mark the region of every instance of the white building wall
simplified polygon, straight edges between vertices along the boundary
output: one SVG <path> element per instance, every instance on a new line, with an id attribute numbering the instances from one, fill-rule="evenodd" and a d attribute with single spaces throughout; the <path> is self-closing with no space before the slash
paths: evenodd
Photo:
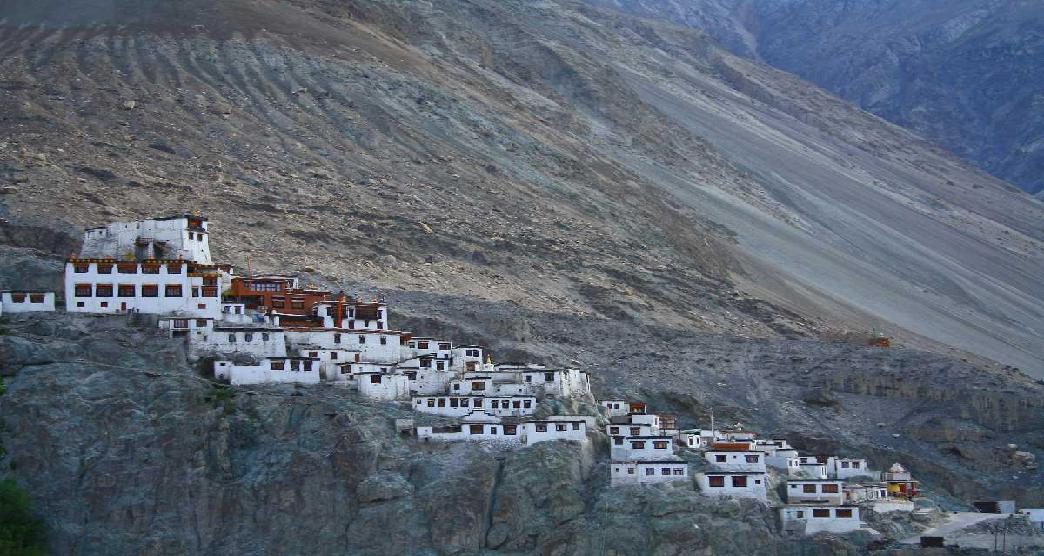
<path id="1" fill-rule="evenodd" d="M 378 400 L 403 400 L 409 398 L 409 379 L 403 374 L 358 374 L 355 379 L 360 393 L 368 398 Z"/>
<path id="2" fill-rule="evenodd" d="M 111 273 L 98 273 L 98 262 L 87 263 L 87 272 L 76 272 L 76 263 L 66 262 L 64 281 L 67 312 L 102 313 L 118 313 L 130 311 L 152 314 L 177 314 L 213 318 L 221 318 L 221 303 L 220 292 L 229 285 L 224 273 L 218 272 L 217 286 L 203 290 L 203 276 L 189 276 L 186 264 L 180 264 L 180 273 L 169 273 L 167 263 L 159 264 L 159 273 L 142 273 L 142 264 L 136 263 L 135 273 L 119 273 L 116 261 L 112 265 Z M 143 285 L 157 286 L 157 295 L 150 297 L 143 295 Z M 89 285 L 91 296 L 77 296 L 77 285 Z M 120 296 L 120 286 L 134 286 L 134 296 Z M 168 296 L 167 286 L 180 286 L 180 296 Z M 111 286 L 111 295 L 99 296 L 99 285 Z M 213 296 L 204 296 L 203 292 L 213 292 Z M 198 295 L 193 296 L 193 287 Z"/>
<path id="3" fill-rule="evenodd" d="M 167 219 L 151 219 L 133 222 L 118 222 L 102 227 L 85 230 L 83 244 L 80 255 L 83 258 L 105 258 L 124 259 L 129 255 L 133 256 L 137 251 L 136 243 L 139 238 L 148 238 L 156 242 L 166 242 L 166 252 L 151 256 L 174 259 L 179 258 L 205 264 L 212 264 L 209 246 L 208 224 L 206 220 L 201 220 L 199 229 L 189 229 L 189 217 L 178 217 Z"/>
<path id="4" fill-rule="evenodd" d="M 788 503 L 800 503 L 807 502 L 828 505 L 840 505 L 844 503 L 843 482 L 839 481 L 787 481 L 786 498 Z M 806 489 L 813 490 L 806 493 Z M 826 492 L 831 489 L 835 492 Z"/>
<path id="5" fill-rule="evenodd" d="M 669 459 L 673 457 L 674 453 L 673 439 L 668 436 L 648 436 L 644 437 L 624 437 L 622 443 L 616 444 L 615 438 L 611 446 L 611 459 L 615 461 L 626 461 L 645 460 L 656 461 Z"/>
<path id="6" fill-rule="evenodd" d="M 461 417 L 475 410 L 502 417 L 507 416 L 525 416 L 534 414 L 537 404 L 536 397 L 517 397 L 505 398 L 474 396 L 444 396 L 414 396 L 412 404 L 414 410 L 424 413 L 454 417 Z"/>
<path id="7" fill-rule="evenodd" d="M 586 422 L 582 420 L 576 421 L 537 421 L 520 423 L 520 429 L 523 437 L 522 442 L 526 445 L 532 445 L 540 442 L 561 440 L 568 441 L 585 442 L 587 430 Z"/>
<path id="8" fill-rule="evenodd" d="M 289 383 L 316 384 L 320 382 L 320 378 L 317 361 L 297 359 L 266 358 L 256 365 L 237 365 L 230 361 L 215 361 L 214 366 L 215 377 L 221 380 L 227 380 L 233 385 L 244 385 L 274 383 Z"/>
<path id="9" fill-rule="evenodd" d="M 607 435 L 612 436 L 639 437 L 637 436 L 660 436 L 659 429 L 648 424 L 637 423 L 631 424 L 617 424 L 611 423 L 605 427 Z"/>
<path id="10" fill-rule="evenodd" d="M 628 415 L 629 411 L 629 405 L 627 401 L 623 400 L 603 400 L 598 403 L 606 412 L 609 417 Z"/>
<path id="11" fill-rule="evenodd" d="M 839 479 L 846 479 L 861 476 L 872 476 L 873 472 L 868 469 L 867 461 L 865 459 L 851 458 L 835 458 L 833 457 L 828 459 L 828 472 L 830 476 Z"/>
<path id="12" fill-rule="evenodd" d="M 839 507 L 804 505 L 802 506 L 784 506 L 779 509 L 780 518 L 784 531 L 802 532 L 808 535 L 824 532 L 841 534 L 854 531 L 862 527 L 858 506 Z"/>
<path id="13" fill-rule="evenodd" d="M 342 329 L 288 329 L 285 335 L 293 348 L 306 347 L 316 347 L 324 349 L 339 349 L 360 352 L 362 361 L 387 364 L 395 364 L 403 360 L 404 351 L 400 343 L 400 332 L 385 332 L 353 331 Z"/>
<path id="14" fill-rule="evenodd" d="M 683 461 L 664 461 L 660 462 L 611 462 L 610 467 L 611 486 L 616 486 L 634 484 L 650 484 L 683 481 L 689 481 L 688 464 Z"/>
<path id="15" fill-rule="evenodd" d="M 704 455 L 706 461 L 713 465 L 717 470 L 724 471 L 766 472 L 766 466 L 764 454 L 761 452 L 752 452 L 719 451 L 707 450 Z"/>
<path id="16" fill-rule="evenodd" d="M 206 353 L 232 354 L 237 353 L 246 354 L 258 357 L 287 357 L 286 343 L 283 330 L 271 328 L 228 328 L 216 326 L 205 334 L 194 333 L 189 336 L 189 342 L 190 348 L 195 355 Z"/>
<path id="17" fill-rule="evenodd" d="M 678 435 L 678 440 L 681 447 L 692 449 L 700 449 L 704 447 L 703 438 L 698 431 L 681 431 Z"/>
<path id="18" fill-rule="evenodd" d="M 697 480 L 701 493 L 710 496 L 731 496 L 739 498 L 753 498 L 763 501 L 767 500 L 767 475 L 761 474 L 721 473 L 708 472 L 697 474 Z M 714 477 L 720 477 L 724 480 L 722 486 L 712 486 Z M 735 477 L 745 477 L 746 486 L 738 484 L 740 480 Z"/>
<path id="19" fill-rule="evenodd" d="M 55 312 L 55 292 L 33 292 L 5 291 L 0 294 L 0 314 L 7 313 L 12 314 L 16 313 L 39 312 Z"/>

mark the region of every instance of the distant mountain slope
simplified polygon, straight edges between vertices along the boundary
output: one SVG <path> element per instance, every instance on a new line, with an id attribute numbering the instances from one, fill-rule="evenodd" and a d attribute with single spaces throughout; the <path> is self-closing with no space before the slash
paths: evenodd
<path id="1" fill-rule="evenodd" d="M 213 218 L 216 256 L 253 268 L 313 269 L 324 277 L 514 303 L 538 310 L 757 336 L 813 336 L 827 327 L 878 328 L 909 344 L 973 353 L 1044 375 L 1044 207 L 907 132 L 851 107 L 796 78 L 726 53 L 697 31 L 634 18 L 578 2 L 456 1 L 446 2 L 199 0 L 174 4 L 153 0 L 21 3 L 0 15 L 0 144 L 0 170 L 8 220 L 67 227 L 199 207 Z"/>
<path id="2" fill-rule="evenodd" d="M 646 17 L 659 17 L 705 30 L 736 53 L 764 61 L 816 83 L 867 110 L 914 131 L 971 160 L 990 173 L 1033 192 L 1044 189 L 1044 77 L 1039 67 L 1044 63 L 1044 3 L 1033 0 L 869 0 L 854 2 L 835 0 L 699 0 L 670 1 L 636 0 L 591 0 L 597 4 L 609 4 Z"/>

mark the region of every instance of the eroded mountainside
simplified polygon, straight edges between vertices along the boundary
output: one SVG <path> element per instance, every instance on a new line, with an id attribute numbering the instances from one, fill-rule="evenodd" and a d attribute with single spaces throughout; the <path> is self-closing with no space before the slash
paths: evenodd
<path id="1" fill-rule="evenodd" d="M 595 4 L 612 5 L 646 17 L 663 18 L 707 31 L 733 52 L 766 62 L 811 81 L 877 115 L 912 130 L 962 156 L 992 174 L 1034 193 L 1044 189 L 1044 110 L 1041 106 L 1042 79 L 1038 68 L 1044 58 L 1044 5 L 1034 0 L 867 0 L 852 2 L 836 0 L 593 0 Z"/>

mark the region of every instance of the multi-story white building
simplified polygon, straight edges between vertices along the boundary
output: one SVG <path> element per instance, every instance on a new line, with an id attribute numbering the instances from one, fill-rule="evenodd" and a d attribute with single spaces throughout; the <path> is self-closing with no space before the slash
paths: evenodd
<path id="1" fill-rule="evenodd" d="M 132 222 L 119 222 L 85 230 L 80 257 L 89 259 L 143 260 L 152 259 L 184 260 L 207 265 L 212 264 L 209 246 L 208 221 L 205 217 L 191 215 L 176 215 L 171 217 L 150 219 Z"/>
<path id="2" fill-rule="evenodd" d="M 710 496 L 730 496 L 740 498 L 751 498 L 763 501 L 767 500 L 767 475 L 763 473 L 714 471 L 697 474 L 697 480 L 701 493 Z"/>
<path id="3" fill-rule="evenodd" d="M 231 278 L 231 268 L 227 266 L 201 265 L 183 260 L 118 261 L 111 259 L 91 259 L 78 258 L 67 261 L 64 279 L 66 310 L 70 312 L 103 313 L 137 312 L 155 314 L 177 314 L 194 317 L 220 318 L 222 309 L 221 292 Z"/>
<path id="4" fill-rule="evenodd" d="M 610 464 L 610 474 L 611 486 L 616 486 L 632 484 L 651 484 L 656 483 L 689 481 L 688 465 L 685 461 L 670 459 L 659 461 L 615 461 Z"/>
<path id="5" fill-rule="evenodd" d="M 318 363 L 317 359 L 298 357 L 267 357 L 254 364 L 238 364 L 231 361 L 214 361 L 214 368 L 215 378 L 228 381 L 233 385 L 245 385 L 275 383 L 291 383 L 316 384 L 320 382 Z"/>
<path id="6" fill-rule="evenodd" d="M 414 396 L 413 401 L 414 411 L 451 417 L 462 417 L 476 410 L 501 417 L 514 417 L 531 415 L 535 412 L 537 404 L 536 398 L 532 396 L 494 397 L 477 396 L 437 395 L 433 396 Z"/>
<path id="7" fill-rule="evenodd" d="M 405 374 L 376 371 L 355 373 L 355 382 L 360 393 L 369 398 L 377 400 L 408 400 L 410 395 L 409 380 Z"/>
<path id="8" fill-rule="evenodd" d="M 809 535 L 821 532 L 827 532 L 841 534 L 857 530 L 862 527 L 858 506 L 827 506 L 811 504 L 807 505 L 789 505 L 779 508 L 782 530 L 786 533 L 793 535 Z"/>
<path id="9" fill-rule="evenodd" d="M 731 450 L 712 447 L 704 453 L 704 458 L 718 470 L 725 471 L 741 471 L 762 473 L 766 473 L 766 466 L 764 454 L 763 452 L 745 450 Z"/>
<path id="10" fill-rule="evenodd" d="M 869 470 L 866 459 L 858 458 L 851 458 L 829 457 L 827 463 L 827 471 L 829 476 L 839 479 L 845 479 L 862 476 L 873 476 L 876 474 Z"/>
<path id="11" fill-rule="evenodd" d="M 618 444 L 614 442 L 611 446 L 611 460 L 616 461 L 635 461 L 644 460 L 649 461 L 664 460 L 672 458 L 674 454 L 673 438 L 669 436 L 661 436 L 630 436 L 624 437 L 622 442 Z"/>
<path id="12" fill-rule="evenodd" d="M 786 485 L 786 498 L 788 503 L 812 503 L 824 505 L 841 505 L 845 501 L 842 481 L 834 480 L 799 480 L 789 479 Z"/>
<path id="13" fill-rule="evenodd" d="M 438 441 L 493 441 L 524 446 L 532 445 L 539 442 L 560 440 L 578 442 L 587 442 L 587 430 L 586 419 L 582 418 L 571 420 L 564 416 L 559 420 L 539 420 L 502 423 L 499 418 L 484 414 L 473 414 L 464 419 L 461 424 L 443 427 L 423 426 L 417 427 L 417 437 L 425 442 Z"/>
<path id="14" fill-rule="evenodd" d="M 272 357 L 283 358 L 289 356 L 283 330 L 275 327 L 254 327 L 222 326 L 218 323 L 207 321 L 213 325 L 209 328 L 199 326 L 201 319 L 188 319 L 191 326 L 196 326 L 188 336 L 190 350 L 197 356 L 205 354 L 242 354 L 258 357 Z M 176 318 L 168 322 L 181 326 Z"/>

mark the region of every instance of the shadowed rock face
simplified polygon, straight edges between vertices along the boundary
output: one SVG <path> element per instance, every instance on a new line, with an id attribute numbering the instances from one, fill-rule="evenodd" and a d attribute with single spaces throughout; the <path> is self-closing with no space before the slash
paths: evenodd
<path id="1" fill-rule="evenodd" d="M 990 173 L 1033 193 L 1044 189 L 1044 150 L 1040 146 L 1044 117 L 1038 97 L 1042 84 L 1038 70 L 1044 38 L 1039 31 L 1044 25 L 1044 7 L 1033 1 L 956 0 L 943 3 L 931 0 L 879 0 L 852 2 L 834 0 L 699 0 L 693 1 L 591 0 L 594 4 L 611 5 L 645 17 L 660 18 L 704 30 L 736 54 L 763 61 L 813 82 L 871 112 L 946 147 Z"/>
<path id="2" fill-rule="evenodd" d="M 722 52 L 697 31 L 637 19 L 573 2 L 248 2 L 80 2 L 21 4 L 0 16 L 1 127 L 0 174 L 6 218 L 19 227 L 46 221 L 61 229 L 199 208 L 212 218 L 215 256 L 255 270 L 316 269 L 322 278 L 355 279 L 384 288 L 437 291 L 565 314 L 593 315 L 763 337 L 816 335 L 823 327 L 881 330 L 912 346 L 961 350 L 1038 373 L 1044 372 L 1042 266 L 1042 207 L 950 156 L 797 80 Z"/>

